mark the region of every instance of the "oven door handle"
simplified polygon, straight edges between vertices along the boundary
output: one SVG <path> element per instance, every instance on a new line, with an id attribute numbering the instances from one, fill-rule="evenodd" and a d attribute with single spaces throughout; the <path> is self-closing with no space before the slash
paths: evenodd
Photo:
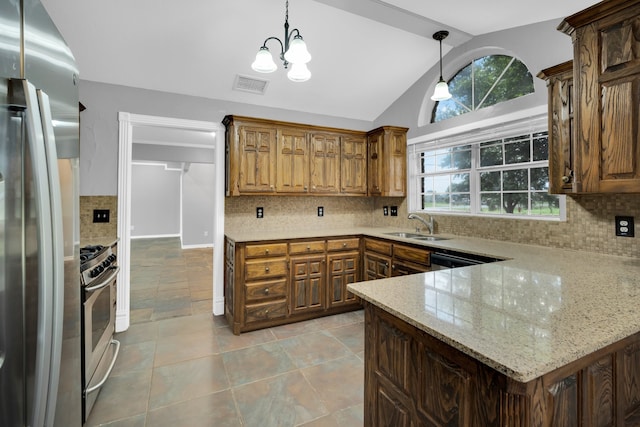
<path id="1" fill-rule="evenodd" d="M 107 371 L 101 381 L 95 385 L 91 387 L 86 389 L 85 396 L 97 390 L 102 387 L 110 375 L 113 369 L 120 350 L 120 343 L 118 340 L 112 339 L 110 343 L 111 345 L 115 345 L 116 347 L 113 358 Z"/>
<path id="2" fill-rule="evenodd" d="M 113 273 L 106 279 L 99 284 L 94 286 L 84 288 L 86 292 L 92 292 L 104 288 L 110 284 L 112 280 L 116 277 L 120 270 L 120 266 L 115 266 L 114 268 L 113 266 L 108 268 L 109 269 L 113 269 L 116 271 Z"/>

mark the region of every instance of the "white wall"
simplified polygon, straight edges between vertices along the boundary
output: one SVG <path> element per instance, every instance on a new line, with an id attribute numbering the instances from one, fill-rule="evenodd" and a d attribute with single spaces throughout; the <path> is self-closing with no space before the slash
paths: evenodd
<path id="1" fill-rule="evenodd" d="M 134 164 L 132 165 L 131 194 L 131 237 L 163 236 L 176 236 L 180 234 L 181 184 L 181 170 L 167 170 L 163 164 Z"/>
<path id="2" fill-rule="evenodd" d="M 207 246 L 213 246 L 213 196 L 215 189 L 215 168 L 213 164 L 196 163 L 192 163 L 182 177 L 182 247 Z"/>

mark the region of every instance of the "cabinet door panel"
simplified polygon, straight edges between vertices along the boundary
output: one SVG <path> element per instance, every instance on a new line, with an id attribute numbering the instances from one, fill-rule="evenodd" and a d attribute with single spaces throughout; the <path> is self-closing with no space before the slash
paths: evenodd
<path id="1" fill-rule="evenodd" d="M 290 272 L 292 313 L 320 310 L 325 308 L 325 256 L 314 256 L 312 257 L 295 257 L 290 259 Z"/>
<path id="2" fill-rule="evenodd" d="M 309 146 L 306 133 L 302 130 L 288 129 L 280 129 L 278 133 L 276 184 L 276 188 L 278 192 L 287 193 L 304 193 L 308 191 L 308 187 L 309 175 L 308 171 L 309 163 Z"/>
<path id="3" fill-rule="evenodd" d="M 339 137 L 335 135 L 315 134 L 311 134 L 310 171 L 310 192 L 315 193 L 339 193 L 339 163 L 340 159 L 339 142 Z"/>
<path id="4" fill-rule="evenodd" d="M 240 146 L 239 189 L 242 192 L 270 192 L 274 191 L 275 177 L 275 155 L 276 133 L 275 128 L 246 126 L 240 126 L 239 131 Z"/>
<path id="5" fill-rule="evenodd" d="M 355 302 L 356 298 L 354 294 L 350 293 L 347 289 L 348 284 L 360 281 L 360 256 L 359 252 L 348 252 L 346 253 L 339 253 L 328 255 L 327 260 L 327 282 L 329 298 L 328 302 L 330 307 L 342 305 Z"/>
<path id="6" fill-rule="evenodd" d="M 351 194 L 366 194 L 367 190 L 367 145 L 365 137 L 345 137 L 341 138 L 341 172 L 340 176 L 341 184 L 341 192 Z"/>

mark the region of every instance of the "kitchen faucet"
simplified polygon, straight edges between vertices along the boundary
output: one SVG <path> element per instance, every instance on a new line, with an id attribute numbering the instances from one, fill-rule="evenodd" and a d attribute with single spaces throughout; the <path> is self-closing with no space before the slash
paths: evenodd
<path id="1" fill-rule="evenodd" d="M 429 221 L 427 221 L 421 217 L 413 213 L 412 213 L 408 215 L 408 219 L 414 219 L 418 220 L 424 224 L 425 224 L 429 231 L 430 235 L 434 233 L 434 221 L 432 216 L 428 214 L 429 218 Z M 416 232 L 420 232 L 420 227 L 416 227 Z"/>

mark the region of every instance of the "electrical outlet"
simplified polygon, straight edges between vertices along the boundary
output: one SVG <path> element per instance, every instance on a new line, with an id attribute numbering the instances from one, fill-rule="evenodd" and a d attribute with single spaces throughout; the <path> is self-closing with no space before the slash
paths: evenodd
<path id="1" fill-rule="evenodd" d="M 320 205 L 317 209 L 317 213 L 318 217 L 323 217 L 324 213 L 324 208 L 321 206 Z"/>
<path id="2" fill-rule="evenodd" d="M 625 237 L 634 237 L 635 233 L 634 220 L 634 216 L 615 216 L 615 232 L 616 236 Z"/>
<path id="3" fill-rule="evenodd" d="M 260 218 L 259 219 L 264 217 L 264 211 L 263 207 L 257 207 L 256 210 L 256 218 Z"/>
<path id="4" fill-rule="evenodd" d="M 387 206 L 383 206 L 383 214 L 384 216 L 388 216 L 389 214 L 389 207 Z"/>
<path id="5" fill-rule="evenodd" d="M 390 209 L 390 215 L 393 216 L 398 216 L 398 210 L 397 206 L 391 206 Z"/>
<path id="6" fill-rule="evenodd" d="M 94 209 L 93 212 L 93 223 L 109 223 L 110 213 L 111 212 L 107 209 Z"/>

